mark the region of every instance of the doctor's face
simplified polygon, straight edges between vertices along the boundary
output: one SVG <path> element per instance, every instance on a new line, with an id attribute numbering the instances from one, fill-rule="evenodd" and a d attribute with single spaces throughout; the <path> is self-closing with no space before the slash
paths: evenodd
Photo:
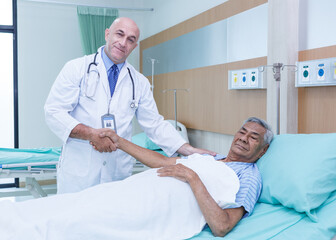
<path id="1" fill-rule="evenodd" d="M 108 57 L 116 64 L 122 63 L 126 60 L 129 55 L 137 45 L 137 43 L 139 36 L 139 30 L 135 22 L 128 18 L 119 18 L 114 21 L 110 28 L 105 30 L 105 35 L 106 45 L 104 50 Z"/>

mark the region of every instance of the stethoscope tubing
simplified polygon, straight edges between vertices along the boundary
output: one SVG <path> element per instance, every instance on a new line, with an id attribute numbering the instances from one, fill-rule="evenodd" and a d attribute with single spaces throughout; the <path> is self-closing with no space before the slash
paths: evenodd
<path id="1" fill-rule="evenodd" d="M 130 78 L 131 78 L 132 86 L 133 93 L 132 100 L 135 101 L 135 87 L 134 82 L 130 69 L 127 67 Z"/>
<path id="2" fill-rule="evenodd" d="M 88 67 L 87 72 L 88 74 L 90 71 L 91 65 L 93 65 L 97 66 L 98 65 L 96 61 L 96 58 L 98 54 L 98 53 L 97 51 L 94 57 L 94 61 L 90 63 Z"/>
<path id="3" fill-rule="evenodd" d="M 127 67 L 128 72 L 132 83 L 132 101 L 130 107 L 133 108 L 135 107 L 135 87 L 134 80 L 131 73 L 130 69 Z M 99 64 L 96 61 L 96 60 L 98 53 L 97 51 L 96 54 L 95 54 L 93 62 L 91 62 L 88 66 L 87 73 L 89 74 L 91 66 L 92 65 L 98 66 L 97 65 Z"/>

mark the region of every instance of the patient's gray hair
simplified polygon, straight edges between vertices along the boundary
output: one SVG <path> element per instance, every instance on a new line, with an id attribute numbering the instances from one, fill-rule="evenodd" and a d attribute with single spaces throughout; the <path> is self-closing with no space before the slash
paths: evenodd
<path id="1" fill-rule="evenodd" d="M 266 133 L 264 135 L 264 143 L 266 144 L 270 144 L 272 140 L 274 135 L 270 125 L 265 121 L 256 117 L 251 117 L 246 120 L 245 121 L 243 124 L 244 125 L 248 122 L 253 122 L 257 123 L 266 129 Z"/>

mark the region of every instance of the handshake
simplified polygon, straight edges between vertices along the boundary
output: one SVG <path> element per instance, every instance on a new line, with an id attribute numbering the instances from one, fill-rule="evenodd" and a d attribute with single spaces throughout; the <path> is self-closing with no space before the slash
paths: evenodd
<path id="1" fill-rule="evenodd" d="M 70 136 L 88 140 L 94 149 L 102 153 L 105 152 L 112 152 L 120 149 L 128 153 L 129 153 L 130 149 L 134 150 L 134 144 L 130 143 L 130 142 L 123 138 L 118 136 L 114 131 L 108 128 L 95 129 L 93 128 L 85 127 L 80 123 L 77 130 L 72 132 Z M 190 155 L 194 153 L 204 154 L 208 154 L 214 156 L 216 155 L 216 152 L 210 151 L 205 149 L 193 148 L 189 143 L 184 143 L 177 151 L 177 153 L 186 156 Z M 81 127 L 86 134 L 82 134 L 86 137 L 82 138 L 80 137 Z"/>
<path id="2" fill-rule="evenodd" d="M 92 129 L 92 131 L 91 136 L 89 140 L 94 149 L 100 152 L 111 152 L 115 151 L 119 148 L 120 144 L 120 141 L 122 141 L 122 138 L 117 135 L 113 130 L 107 128 L 103 128 L 101 129 Z"/>

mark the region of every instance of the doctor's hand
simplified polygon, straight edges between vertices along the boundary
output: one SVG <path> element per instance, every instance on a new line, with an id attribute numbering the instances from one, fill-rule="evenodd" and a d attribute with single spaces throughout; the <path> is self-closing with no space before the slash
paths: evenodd
<path id="1" fill-rule="evenodd" d="M 90 139 L 90 143 L 93 147 L 96 150 L 100 152 L 109 152 L 116 151 L 117 148 L 113 141 L 108 137 L 102 136 L 102 133 L 106 132 L 107 130 L 111 131 L 113 130 L 105 129 L 93 129 L 93 131 Z"/>
<path id="2" fill-rule="evenodd" d="M 188 156 L 195 153 L 204 154 L 208 154 L 212 156 L 216 156 L 216 152 L 210 151 L 210 150 L 195 148 L 190 145 L 191 144 L 185 143 L 177 150 L 178 153 L 185 156 Z"/>
<path id="3" fill-rule="evenodd" d="M 191 169 L 187 167 L 182 164 L 175 164 L 177 165 L 172 165 L 164 167 L 161 168 L 157 170 L 158 176 L 163 177 L 173 177 L 184 182 L 189 183 L 193 180 L 199 177 L 198 176 L 192 169 Z"/>

